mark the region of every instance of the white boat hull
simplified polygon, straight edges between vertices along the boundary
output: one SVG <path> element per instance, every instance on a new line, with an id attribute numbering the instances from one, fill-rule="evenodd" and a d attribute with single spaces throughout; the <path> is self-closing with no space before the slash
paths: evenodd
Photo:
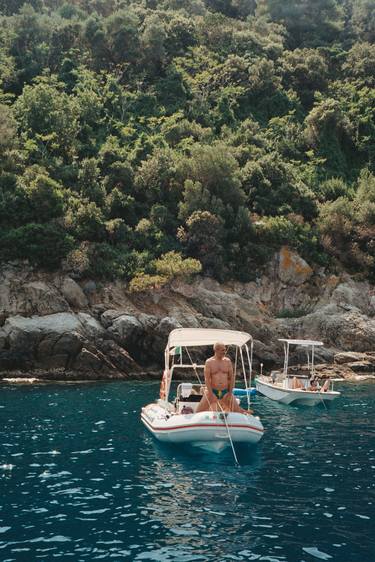
<path id="1" fill-rule="evenodd" d="M 157 403 L 152 403 L 142 409 L 141 419 L 147 429 L 160 441 L 179 444 L 188 444 L 215 452 L 220 452 L 230 445 L 228 430 L 233 443 L 255 444 L 262 438 L 264 429 L 259 419 L 255 416 L 232 412 L 225 414 L 213 412 L 202 412 L 190 414 L 168 414 L 167 408 Z"/>
<path id="2" fill-rule="evenodd" d="M 263 381 L 258 378 L 255 382 L 257 391 L 269 398 L 283 404 L 297 404 L 309 406 L 313 406 L 331 401 L 338 397 L 342 393 L 335 391 L 331 391 L 324 392 L 295 389 L 282 388 L 282 387 L 269 382 Z"/>

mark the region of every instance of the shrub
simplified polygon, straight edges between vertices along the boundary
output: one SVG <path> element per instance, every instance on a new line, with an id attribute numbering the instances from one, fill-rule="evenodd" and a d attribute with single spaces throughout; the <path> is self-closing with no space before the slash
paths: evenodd
<path id="1" fill-rule="evenodd" d="M 165 254 L 158 259 L 154 261 L 154 266 L 157 273 L 170 279 L 177 277 L 187 277 L 199 273 L 202 269 L 202 265 L 197 259 L 189 258 L 184 259 L 179 252 L 172 251 Z"/>
<path id="2" fill-rule="evenodd" d="M 60 265 L 61 261 L 72 249 L 74 245 L 74 241 L 73 237 L 69 235 L 59 226 L 54 223 L 40 224 L 31 223 L 9 231 L 5 233 L 0 233 L 0 259 L 4 261 L 18 259 L 28 260 L 33 265 L 49 270 L 57 269 Z"/>
<path id="3" fill-rule="evenodd" d="M 154 275 L 139 273 L 130 281 L 129 286 L 129 291 L 134 293 L 147 291 L 151 289 L 158 289 L 164 286 L 168 282 L 168 278 L 164 276 L 160 275 Z"/>
<path id="4" fill-rule="evenodd" d="M 299 318 L 305 316 L 311 312 L 311 309 L 307 308 L 296 308 L 292 309 L 288 308 L 285 308 L 276 313 L 276 317 L 279 318 Z"/>

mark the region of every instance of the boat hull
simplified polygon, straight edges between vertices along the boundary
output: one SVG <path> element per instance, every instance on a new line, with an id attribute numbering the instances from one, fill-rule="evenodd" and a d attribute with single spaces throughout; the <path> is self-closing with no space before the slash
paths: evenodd
<path id="1" fill-rule="evenodd" d="M 287 404 L 296 404 L 308 406 L 313 406 L 334 400 L 340 395 L 340 392 L 334 391 L 321 392 L 317 391 L 311 391 L 296 389 L 285 389 L 268 382 L 257 379 L 255 382 L 257 391 L 267 397 L 280 403 Z"/>
<path id="2" fill-rule="evenodd" d="M 229 433 L 233 443 L 255 444 L 262 438 L 264 430 L 260 420 L 255 416 L 231 412 L 226 414 L 213 412 L 202 412 L 191 414 L 180 414 L 168 415 L 166 409 L 156 403 L 149 405 L 142 409 L 141 419 L 147 429 L 160 441 L 172 443 L 188 444 L 215 452 L 220 452 L 230 445 Z"/>

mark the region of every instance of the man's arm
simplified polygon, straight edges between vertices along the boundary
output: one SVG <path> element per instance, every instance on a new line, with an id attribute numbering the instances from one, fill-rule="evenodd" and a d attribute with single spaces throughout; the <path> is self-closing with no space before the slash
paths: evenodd
<path id="1" fill-rule="evenodd" d="M 205 365 L 204 372 L 205 382 L 207 390 L 209 397 L 213 397 L 212 385 L 211 376 L 210 364 L 209 360 L 206 360 Z"/>
<path id="2" fill-rule="evenodd" d="M 228 361 L 229 362 L 228 369 L 228 388 L 230 393 L 232 393 L 234 388 L 235 382 L 235 377 L 231 360 L 229 358 Z"/>

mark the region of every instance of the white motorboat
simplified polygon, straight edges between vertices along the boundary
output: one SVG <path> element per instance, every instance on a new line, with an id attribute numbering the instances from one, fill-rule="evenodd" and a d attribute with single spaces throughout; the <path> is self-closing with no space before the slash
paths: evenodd
<path id="1" fill-rule="evenodd" d="M 215 452 L 219 452 L 235 443 L 255 444 L 261 439 L 264 430 L 258 416 L 242 413 L 218 411 L 209 411 L 195 412 L 206 388 L 202 382 L 204 365 L 193 362 L 192 355 L 194 348 L 201 348 L 221 341 L 227 346 L 233 346 L 235 354 L 234 373 L 239 368 L 242 372 L 246 391 L 250 388 L 252 367 L 253 339 L 249 334 L 235 330 L 196 329 L 176 329 L 170 333 L 165 352 L 165 366 L 160 389 L 160 399 L 142 408 L 141 419 L 145 426 L 158 440 L 170 443 L 185 443 Z M 170 400 L 172 378 L 185 369 L 189 369 L 198 382 L 184 382 L 178 385 L 175 398 Z M 251 392 L 246 392 L 249 409 Z"/>
<path id="2" fill-rule="evenodd" d="M 310 381 L 313 379 L 317 380 L 314 363 L 315 347 L 323 345 L 323 342 L 311 340 L 280 339 L 284 346 L 284 366 L 282 371 L 273 371 L 269 376 L 261 375 L 255 379 L 256 389 L 265 396 L 273 400 L 286 404 L 296 404 L 313 406 L 319 404 L 323 404 L 339 397 L 341 393 L 333 390 L 333 382 L 330 381 L 321 387 L 317 385 L 315 390 L 310 390 L 311 386 Z M 289 354 L 291 345 L 305 347 L 307 354 L 307 366 L 302 370 L 294 369 L 291 373 L 289 365 Z"/>

